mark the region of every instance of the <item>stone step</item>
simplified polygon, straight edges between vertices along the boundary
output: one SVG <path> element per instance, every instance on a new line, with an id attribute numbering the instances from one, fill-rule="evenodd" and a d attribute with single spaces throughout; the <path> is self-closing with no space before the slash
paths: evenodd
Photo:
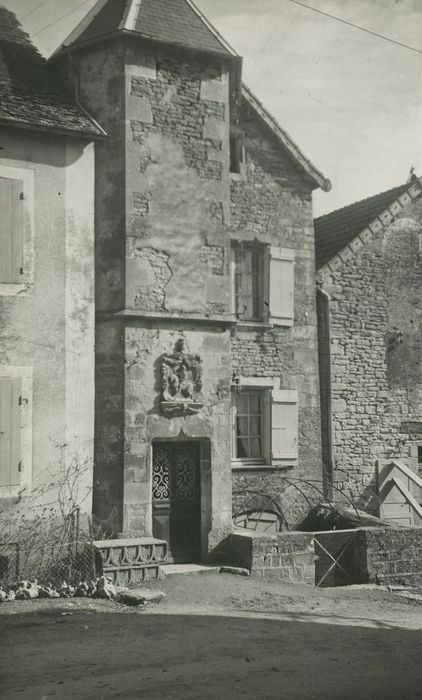
<path id="1" fill-rule="evenodd" d="M 114 539 L 95 541 L 94 546 L 96 553 L 96 564 L 100 574 L 111 578 L 114 584 L 125 586 L 142 582 L 146 580 L 156 579 L 160 578 L 160 566 L 168 562 L 168 548 L 167 541 L 144 537 L 142 538 Z"/>
<path id="2" fill-rule="evenodd" d="M 160 571 L 163 576 L 182 575 L 193 575 L 215 573 L 220 573 L 220 566 L 211 566 L 199 564 L 173 564 L 169 563 L 160 566 Z"/>

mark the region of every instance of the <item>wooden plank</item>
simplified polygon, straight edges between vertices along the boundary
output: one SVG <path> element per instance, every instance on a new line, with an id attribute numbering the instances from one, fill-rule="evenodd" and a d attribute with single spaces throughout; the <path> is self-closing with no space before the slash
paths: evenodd
<path id="1" fill-rule="evenodd" d="M 13 232 L 12 221 L 12 185 L 13 181 L 9 178 L 4 178 L 0 177 L 0 282 L 5 283 L 13 282 L 12 267 L 12 236 Z"/>
<path id="2" fill-rule="evenodd" d="M 19 180 L 12 180 L 12 225 L 13 229 L 12 246 L 12 254 L 11 265 L 13 278 L 15 282 L 20 282 L 22 277 L 23 265 L 23 236 L 24 230 L 23 223 L 23 206 L 24 204 L 23 181 Z"/>

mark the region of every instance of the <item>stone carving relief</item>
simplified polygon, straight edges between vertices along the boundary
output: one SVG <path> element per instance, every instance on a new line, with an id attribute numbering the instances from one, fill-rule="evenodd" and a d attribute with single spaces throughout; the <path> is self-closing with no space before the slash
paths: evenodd
<path id="1" fill-rule="evenodd" d="M 185 352 L 185 346 L 184 339 L 180 339 L 176 344 L 174 352 L 163 356 L 161 368 L 162 392 L 161 407 L 165 415 L 184 414 L 195 414 L 203 405 L 201 400 L 202 380 L 202 361 L 199 355 L 193 355 Z"/>

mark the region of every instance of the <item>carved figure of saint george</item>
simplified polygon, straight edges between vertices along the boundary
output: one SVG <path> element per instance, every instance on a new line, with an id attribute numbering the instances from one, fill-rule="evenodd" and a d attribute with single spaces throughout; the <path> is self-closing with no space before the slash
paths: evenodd
<path id="1" fill-rule="evenodd" d="M 176 342 L 174 353 L 163 355 L 161 368 L 162 392 L 161 408 L 164 414 L 169 416 L 191 414 L 197 413 L 204 404 L 201 400 L 202 380 L 202 361 L 199 355 L 188 354 L 185 350 L 185 342 L 183 338 Z"/>

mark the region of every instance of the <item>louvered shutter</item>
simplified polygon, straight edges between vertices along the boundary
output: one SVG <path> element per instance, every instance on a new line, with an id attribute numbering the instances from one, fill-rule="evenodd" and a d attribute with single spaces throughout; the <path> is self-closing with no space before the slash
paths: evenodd
<path id="1" fill-rule="evenodd" d="M 21 456 L 21 380 L 17 378 L 10 378 L 0 377 L 0 487 L 5 487 L 18 486 L 20 482 Z"/>
<path id="2" fill-rule="evenodd" d="M 269 281 L 269 320 L 271 324 L 278 326 L 292 326 L 294 321 L 294 250 L 282 248 L 281 247 L 271 246 L 269 250 L 269 263 L 268 267 Z"/>
<path id="3" fill-rule="evenodd" d="M 298 458 L 298 396 L 297 391 L 289 390 L 273 390 L 271 393 L 271 453 L 272 461 L 296 461 Z"/>
<path id="4" fill-rule="evenodd" d="M 23 187 L 22 180 L 0 177 L 0 283 L 18 283 L 22 281 L 23 255 L 23 206 L 24 202 Z"/>

